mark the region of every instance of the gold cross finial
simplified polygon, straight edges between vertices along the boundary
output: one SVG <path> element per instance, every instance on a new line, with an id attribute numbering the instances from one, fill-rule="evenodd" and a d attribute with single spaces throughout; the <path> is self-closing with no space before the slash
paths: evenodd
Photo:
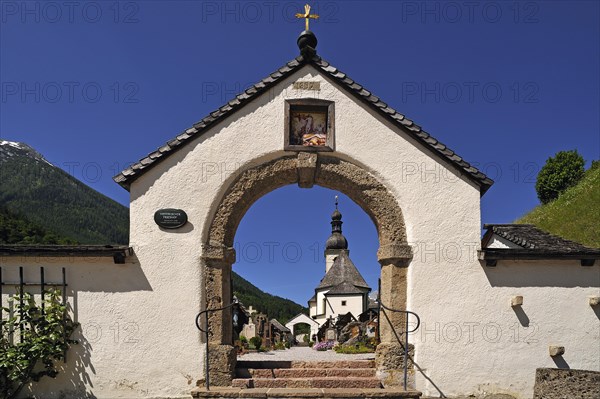
<path id="1" fill-rule="evenodd" d="M 300 19 L 306 19 L 305 23 L 306 23 L 305 27 L 306 29 L 304 30 L 308 31 L 309 29 L 309 19 L 318 19 L 320 15 L 314 14 L 310 14 L 311 6 L 307 4 L 304 6 L 305 12 L 304 14 L 298 12 L 295 16 Z"/>

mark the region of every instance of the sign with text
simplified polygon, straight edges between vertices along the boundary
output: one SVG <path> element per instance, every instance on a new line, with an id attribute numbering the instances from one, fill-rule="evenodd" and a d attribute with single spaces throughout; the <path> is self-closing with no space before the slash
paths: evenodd
<path id="1" fill-rule="evenodd" d="M 187 215 L 184 210 L 176 209 L 172 209 L 161 209 L 155 212 L 154 216 L 154 220 L 156 224 L 163 228 L 168 229 L 175 229 L 181 227 L 187 223 Z"/>

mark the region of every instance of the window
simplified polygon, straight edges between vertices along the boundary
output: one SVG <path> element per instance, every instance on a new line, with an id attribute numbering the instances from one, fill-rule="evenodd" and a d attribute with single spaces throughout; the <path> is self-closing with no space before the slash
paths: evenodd
<path id="1" fill-rule="evenodd" d="M 342 300 L 341 302 L 341 306 L 346 306 L 347 302 L 346 300 Z"/>

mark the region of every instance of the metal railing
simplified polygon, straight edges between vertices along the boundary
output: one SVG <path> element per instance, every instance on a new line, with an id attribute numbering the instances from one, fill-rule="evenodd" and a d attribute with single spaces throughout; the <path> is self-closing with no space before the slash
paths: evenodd
<path id="1" fill-rule="evenodd" d="M 420 327 L 420 317 L 416 313 L 411 311 L 394 309 L 387 306 L 381 301 L 381 279 L 378 283 L 377 301 L 380 308 L 378 319 L 378 333 L 380 336 L 381 314 L 382 316 L 381 308 L 388 311 L 398 313 L 403 313 L 406 315 L 405 320 L 405 331 L 404 329 L 405 340 L 404 345 L 401 341 L 401 338 L 397 335 L 395 329 L 394 332 L 396 338 L 404 348 L 403 367 L 403 377 L 404 379 L 403 384 L 404 390 L 407 390 L 408 380 L 408 353 L 409 351 L 408 334 L 413 333 Z M 409 330 L 409 315 L 413 315 L 416 319 L 416 326 L 411 330 Z M 393 330 L 393 326 L 388 317 L 388 322 Z"/>
<path id="2" fill-rule="evenodd" d="M 195 320 L 196 328 L 205 334 L 206 347 L 205 368 L 205 384 L 206 390 L 210 390 L 209 360 L 209 313 L 219 312 L 230 308 L 239 303 L 239 302 L 235 297 L 231 304 L 229 304 L 220 308 L 210 309 L 206 309 L 198 313 Z M 204 318 L 206 329 L 203 329 L 201 325 L 201 320 L 203 314 Z"/>
<path id="3" fill-rule="evenodd" d="M 403 365 L 403 377 L 404 379 L 403 384 L 404 390 L 407 390 L 408 372 L 408 353 L 409 351 L 408 334 L 415 332 L 419 328 L 420 324 L 420 319 L 418 315 L 414 312 L 409 311 L 405 310 L 400 310 L 391 308 L 385 305 L 379 299 L 379 307 L 391 312 L 403 313 L 406 315 L 405 320 L 405 329 L 403 333 L 405 335 L 405 339 L 404 344 L 400 341 L 400 337 L 397 336 L 397 338 L 400 343 L 404 348 Z M 409 315 L 413 315 L 416 319 L 416 326 L 411 330 L 409 330 Z M 381 311 L 378 313 L 380 314 L 379 318 L 381 318 Z"/>

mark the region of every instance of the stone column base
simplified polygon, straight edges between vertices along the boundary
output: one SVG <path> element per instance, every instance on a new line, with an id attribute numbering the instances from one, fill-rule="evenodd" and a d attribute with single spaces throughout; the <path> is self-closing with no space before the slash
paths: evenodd
<path id="1" fill-rule="evenodd" d="M 376 347 L 375 359 L 377 375 L 385 388 L 403 387 L 404 381 L 404 347 L 398 343 L 392 343 L 382 342 Z M 414 370 L 412 362 L 408 357 L 408 388 L 415 388 L 414 377 Z M 409 343 L 409 356 L 414 354 L 414 346 Z"/>
<path id="2" fill-rule="evenodd" d="M 217 345 L 209 344 L 209 380 L 211 386 L 220 386 L 222 387 L 231 386 L 234 374 L 237 357 L 237 352 L 235 347 L 228 345 Z M 199 385 L 203 385 L 206 381 L 203 380 L 199 381 Z"/>

